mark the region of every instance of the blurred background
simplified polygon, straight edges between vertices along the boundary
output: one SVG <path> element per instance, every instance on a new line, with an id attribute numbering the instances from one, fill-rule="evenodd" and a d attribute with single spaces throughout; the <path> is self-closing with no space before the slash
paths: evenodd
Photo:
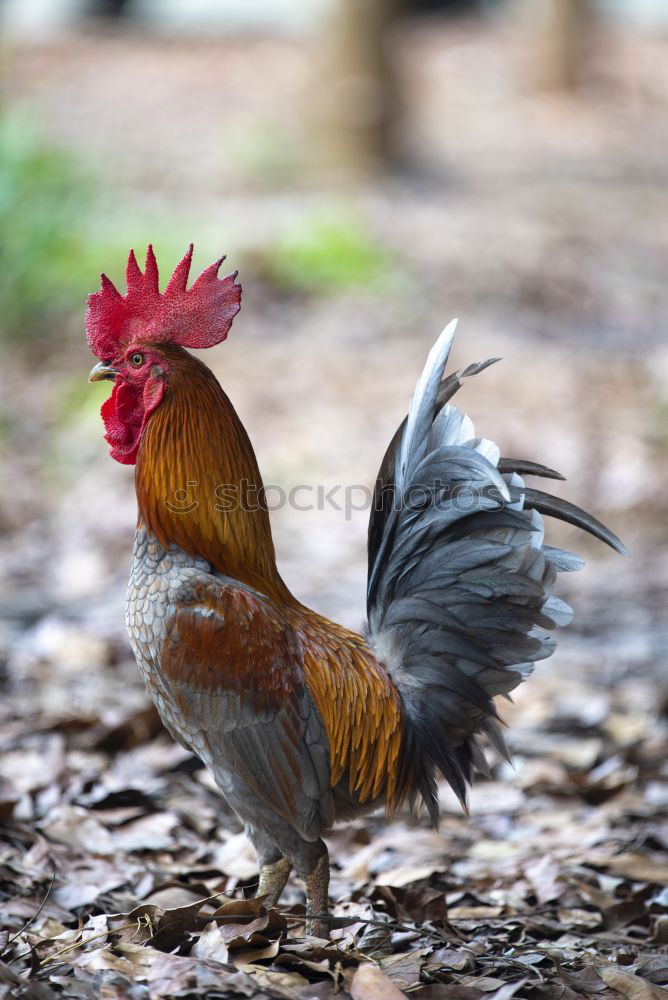
<path id="1" fill-rule="evenodd" d="M 151 717 L 124 633 L 123 603 L 135 518 L 132 470 L 108 459 L 98 412 L 109 386 L 85 381 L 93 361 L 83 335 L 84 302 L 103 270 L 122 286 L 126 251 L 153 242 L 164 279 L 192 239 L 198 269 L 224 251 L 244 286 L 244 305 L 227 342 L 207 356 L 251 434 L 267 484 L 371 484 L 387 442 L 403 414 L 430 344 L 453 314 L 461 318 L 453 365 L 499 355 L 505 360 L 466 385 L 457 400 L 505 454 L 544 462 L 569 477 L 554 489 L 592 511 L 627 541 L 628 561 L 560 524 L 550 524 L 550 541 L 577 548 L 588 559 L 586 571 L 564 580 L 559 593 L 576 606 L 575 623 L 518 698 L 518 721 L 587 733 L 600 741 L 581 766 L 592 769 L 617 756 L 620 788 L 662 768 L 656 720 L 667 709 L 668 477 L 668 6 L 661 0 L 199 0 L 1 0 L 2 107 L 0 114 L 0 444 L 3 488 L 0 494 L 0 684 L 4 733 L 12 746 L 33 746 L 36 732 L 60 733 L 65 749 L 85 728 Z M 366 512 L 283 510 L 272 517 L 280 568 L 302 601 L 355 628 L 364 616 Z M 6 774 L 16 816 L 40 819 L 33 775 Z M 612 737 L 605 726 L 619 712 L 635 721 Z"/>
<path id="2" fill-rule="evenodd" d="M 668 7 L 659 2 L 364 0 L 177 2 L 173 0 L 4 0 L 0 140 L 0 336 L 3 355 L 0 433 L 5 487 L 0 496 L 0 569 L 5 579 L 2 646 L 62 642 L 72 619 L 94 619 L 95 640 L 125 643 L 120 611 L 134 523 L 132 471 L 107 460 L 98 411 L 108 387 L 85 383 L 90 359 L 83 336 L 84 299 L 104 270 L 121 284 L 127 250 L 154 241 L 164 277 L 192 239 L 201 267 L 223 251 L 245 285 L 244 309 L 228 342 L 207 357 L 240 411 L 255 444 L 267 483 L 371 485 L 387 441 L 403 413 L 429 345 L 452 314 L 462 317 L 454 364 L 500 354 L 505 361 L 468 385 L 461 397 L 484 434 L 495 434 L 504 453 L 545 461 L 569 477 L 568 495 L 608 521 L 632 548 L 626 563 L 588 539 L 554 534 L 585 548 L 591 566 L 568 586 L 578 591 L 576 628 L 597 632 L 597 658 L 642 670 L 666 656 L 668 421 L 668 199 Z M 289 584 L 308 603 L 354 627 L 363 616 L 365 510 L 350 521 L 332 508 L 305 514 L 282 508 L 273 516 L 279 560 Z"/>

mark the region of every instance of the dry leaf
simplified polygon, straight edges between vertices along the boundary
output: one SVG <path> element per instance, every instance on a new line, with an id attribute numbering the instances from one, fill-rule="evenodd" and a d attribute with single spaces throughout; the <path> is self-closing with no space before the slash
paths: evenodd
<path id="1" fill-rule="evenodd" d="M 580 908 L 562 908 L 557 911 L 557 915 L 560 922 L 569 927 L 581 927 L 589 929 L 601 926 L 604 922 L 601 913 L 597 911 Z"/>
<path id="2" fill-rule="evenodd" d="M 654 985 L 633 974 L 611 966 L 598 968 L 599 974 L 606 984 L 631 1000 L 668 1000 L 668 992 L 662 988 Z"/>
<path id="3" fill-rule="evenodd" d="M 204 960 L 210 960 L 222 963 L 227 963 L 229 959 L 229 951 L 218 926 L 215 921 L 211 921 L 204 929 L 192 949 L 192 954 L 198 958 Z"/>
<path id="4" fill-rule="evenodd" d="M 606 866 L 614 872 L 634 881 L 639 881 L 668 886 L 668 863 L 663 859 L 635 853 L 622 853 L 607 859 Z"/>
<path id="5" fill-rule="evenodd" d="M 381 970 L 378 966 L 370 963 L 362 963 L 354 974 L 350 987 L 350 992 L 353 1000 L 401 1000 L 405 995 Z"/>
<path id="6" fill-rule="evenodd" d="M 555 861 L 548 856 L 544 856 L 526 865 L 524 869 L 525 874 L 534 889 L 538 903 L 542 904 L 559 898 L 563 893 L 565 888 L 559 868 Z"/>

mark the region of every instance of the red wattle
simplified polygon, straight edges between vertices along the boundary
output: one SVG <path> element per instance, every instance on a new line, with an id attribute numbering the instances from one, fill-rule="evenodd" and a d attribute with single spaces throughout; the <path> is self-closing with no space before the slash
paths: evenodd
<path id="1" fill-rule="evenodd" d="M 135 464 L 144 428 L 151 413 L 160 402 L 164 393 L 164 380 L 151 378 L 145 383 L 143 392 L 129 383 L 117 378 L 110 396 L 102 405 L 101 414 L 105 429 L 104 437 L 108 444 L 111 457 L 122 464 Z"/>

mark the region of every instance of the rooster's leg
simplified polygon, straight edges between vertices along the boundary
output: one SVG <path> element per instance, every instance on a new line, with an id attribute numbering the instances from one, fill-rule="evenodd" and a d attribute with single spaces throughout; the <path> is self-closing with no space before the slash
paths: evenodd
<path id="1" fill-rule="evenodd" d="M 329 938 L 330 927 L 328 922 L 322 918 L 328 915 L 329 858 L 327 850 L 323 843 L 323 852 L 315 865 L 305 878 L 307 901 L 307 914 L 306 933 L 321 938 Z"/>
<path id="2" fill-rule="evenodd" d="M 265 904 L 268 908 L 276 905 L 281 895 L 290 874 L 292 866 L 287 857 L 281 857 L 276 862 L 261 864 L 257 896 L 267 896 Z"/>

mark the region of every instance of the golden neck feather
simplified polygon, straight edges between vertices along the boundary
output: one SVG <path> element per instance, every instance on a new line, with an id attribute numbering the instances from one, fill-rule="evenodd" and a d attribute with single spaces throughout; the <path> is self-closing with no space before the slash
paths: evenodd
<path id="1" fill-rule="evenodd" d="M 262 482 L 252 445 L 233 407 L 212 372 L 203 363 L 179 347 L 168 345 L 163 351 L 171 367 L 164 398 L 148 421 L 137 457 L 135 481 L 140 518 L 166 548 L 172 542 L 194 556 L 203 557 L 218 570 L 271 596 L 296 603 L 277 572 L 268 513 L 263 504 Z"/>

